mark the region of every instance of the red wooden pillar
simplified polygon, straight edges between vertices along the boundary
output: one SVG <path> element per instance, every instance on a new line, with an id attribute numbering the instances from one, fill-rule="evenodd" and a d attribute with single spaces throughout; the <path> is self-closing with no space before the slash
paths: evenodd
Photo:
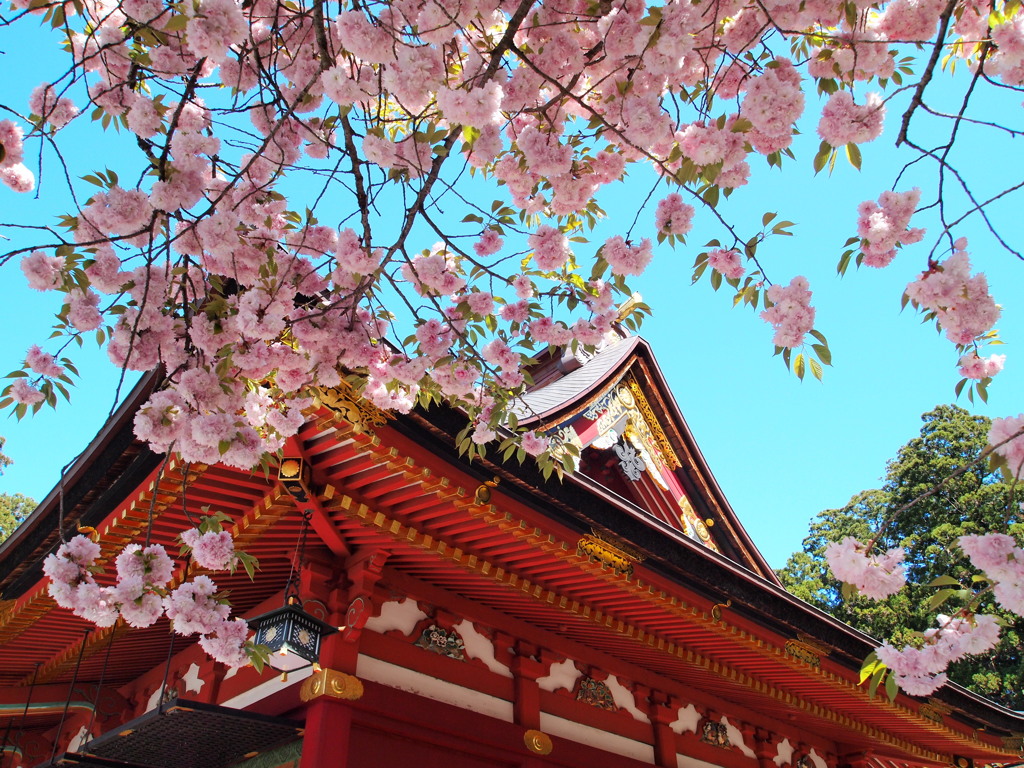
<path id="1" fill-rule="evenodd" d="M 309 703 L 306 712 L 305 731 L 299 768 L 323 768 L 327 766 L 334 768 L 345 768 L 349 763 L 352 709 L 348 701 L 322 693 Z"/>
<path id="2" fill-rule="evenodd" d="M 387 556 L 386 552 L 374 549 L 355 553 L 346 561 L 344 578 L 339 579 L 328 563 L 319 568 L 306 568 L 303 573 L 303 589 L 312 595 L 323 596 L 329 622 L 342 630 L 324 639 L 320 655 L 324 667 L 305 680 L 300 691 L 300 698 L 307 703 L 304 739 L 299 768 L 347 768 L 350 759 L 353 712 L 352 703 L 363 695 L 363 684 L 352 673 L 356 668 L 361 630 L 372 610 L 372 592 Z"/>
<path id="3" fill-rule="evenodd" d="M 655 759 L 655 764 L 661 768 L 675 768 L 677 763 L 676 735 L 670 727 L 677 717 L 678 703 L 669 695 L 661 691 L 638 687 L 636 694 L 638 703 L 648 716 L 652 724 Z"/>
<path id="4" fill-rule="evenodd" d="M 778 734 L 763 728 L 743 723 L 740 727 L 744 736 L 748 741 L 758 761 L 759 768 L 775 768 L 775 759 L 778 754 L 778 747 L 782 740 Z"/>
<path id="5" fill-rule="evenodd" d="M 546 763 L 542 758 L 552 751 L 552 739 L 540 730 L 540 689 L 536 680 L 548 674 L 552 661 L 550 654 L 545 650 L 524 641 L 520 641 L 515 644 L 516 655 L 512 657 L 510 667 L 514 677 L 514 695 L 513 710 L 514 722 L 524 729 L 523 740 L 528 753 L 519 764 L 520 768 L 542 768 Z"/>

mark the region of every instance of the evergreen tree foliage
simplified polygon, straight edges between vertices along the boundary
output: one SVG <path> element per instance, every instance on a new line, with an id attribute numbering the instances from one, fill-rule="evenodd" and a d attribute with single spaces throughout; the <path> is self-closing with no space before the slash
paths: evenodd
<path id="1" fill-rule="evenodd" d="M 921 434 L 905 444 L 888 464 L 883 488 L 861 491 L 842 508 L 825 510 L 814 519 L 801 551 L 794 553 L 778 574 L 786 588 L 798 597 L 879 640 L 888 640 L 898 647 L 916 641 L 917 634 L 935 625 L 935 612 L 929 604 L 937 589 L 927 585 L 938 576 L 950 575 L 969 588 L 976 572 L 956 546 L 958 536 L 1003 530 L 1020 538 L 1022 530 L 1018 505 L 1011 487 L 982 460 L 935 492 L 924 496 L 957 470 L 977 460 L 987 444 L 989 420 L 953 405 L 942 405 L 923 415 Z M 901 546 L 907 550 L 908 587 L 882 602 L 858 596 L 845 601 L 823 555 L 827 544 L 850 535 L 867 542 L 884 526 L 878 548 Z M 949 669 L 951 680 L 1014 709 L 1024 708 L 1024 660 L 1021 653 L 1024 619 L 1002 610 L 987 595 L 978 612 L 996 613 L 1005 621 L 1000 644 L 993 653 L 960 661 Z M 944 603 L 938 611 L 949 614 L 962 605 L 954 600 Z M 891 520 L 893 513 L 908 505 Z"/>
<path id="2" fill-rule="evenodd" d="M 16 494 L 0 493 L 0 542 L 4 541 L 15 530 L 36 507 L 36 502 L 29 497 L 22 494 Z"/>
<path id="3" fill-rule="evenodd" d="M 0 493 L 0 542 L 4 541 L 13 531 L 31 512 L 37 504 L 33 499 L 21 494 Z M 0 475 L 2 475 L 4 467 L 9 466 L 13 461 L 2 452 L 6 439 L 0 435 Z"/>

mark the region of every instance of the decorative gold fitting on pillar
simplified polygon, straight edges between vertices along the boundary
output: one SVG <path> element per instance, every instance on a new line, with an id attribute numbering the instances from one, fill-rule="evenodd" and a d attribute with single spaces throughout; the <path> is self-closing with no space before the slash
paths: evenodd
<path id="1" fill-rule="evenodd" d="M 524 732 L 524 745 L 532 752 L 539 755 L 547 755 L 552 752 L 553 746 L 550 736 L 538 730 L 531 729 Z"/>
<path id="2" fill-rule="evenodd" d="M 364 690 L 362 682 L 356 676 L 328 668 L 321 668 L 304 681 L 300 689 L 300 699 L 305 702 L 324 696 L 345 700 L 356 700 L 362 697 Z"/>

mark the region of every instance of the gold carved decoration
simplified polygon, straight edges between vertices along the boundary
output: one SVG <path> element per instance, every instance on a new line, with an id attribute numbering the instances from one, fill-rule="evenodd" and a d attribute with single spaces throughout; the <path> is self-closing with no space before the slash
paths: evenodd
<path id="1" fill-rule="evenodd" d="M 624 544 L 599 533 L 595 529 L 591 535 L 584 535 L 579 541 L 577 547 L 578 553 L 591 559 L 604 563 L 620 574 L 629 575 L 633 573 L 634 563 L 644 560 L 643 555 Z"/>
<path id="2" fill-rule="evenodd" d="M 720 551 L 712 538 L 705 520 L 701 519 L 694 509 L 690 501 L 685 495 L 676 500 L 681 511 L 679 517 L 680 522 L 684 531 L 688 536 L 715 551 Z"/>
<path id="3" fill-rule="evenodd" d="M 321 405 L 333 412 L 336 417 L 343 419 L 351 425 L 353 430 L 358 433 L 364 432 L 370 427 L 381 427 L 386 425 L 389 419 L 394 418 L 390 413 L 378 408 L 360 396 L 348 382 L 342 380 L 338 386 L 320 389 L 318 398 Z"/>
<path id="4" fill-rule="evenodd" d="M 787 653 L 815 667 L 820 667 L 821 659 L 828 656 L 833 651 L 831 647 L 806 634 L 798 633 L 797 638 L 786 641 L 785 648 Z"/>
<path id="5" fill-rule="evenodd" d="M 919 714 L 923 717 L 939 724 L 943 724 L 943 717 L 950 714 L 952 710 L 950 707 L 938 699 L 932 697 L 923 705 L 919 708 Z"/>
<path id="6" fill-rule="evenodd" d="M 557 462 L 562 462 L 567 454 L 567 446 L 574 445 L 574 450 L 571 454 L 573 458 L 573 471 L 579 468 L 579 457 L 583 450 L 584 446 L 578 434 L 572 425 L 567 425 L 557 430 L 545 433 L 551 442 L 549 448 L 552 458 Z"/>
<path id="7" fill-rule="evenodd" d="M 635 403 L 635 409 L 641 414 L 643 423 L 647 434 L 642 436 L 648 438 L 658 447 L 661 459 L 670 470 L 682 466 L 661 426 L 652 408 L 644 395 L 638 382 L 630 375 L 627 382 Z M 640 429 L 639 425 L 635 425 Z"/>
<path id="8" fill-rule="evenodd" d="M 678 468 L 680 463 L 652 408 L 644 395 L 641 387 L 632 375 L 628 375 L 593 402 L 582 413 L 583 417 L 595 422 L 599 439 L 608 435 L 618 424 L 624 438 L 636 448 L 650 469 L 652 478 L 660 485 L 664 485 L 661 475 L 662 471 Z M 620 426 L 624 416 L 626 426 Z"/>
<path id="9" fill-rule="evenodd" d="M 311 487 L 311 471 L 309 465 L 301 458 L 284 457 L 279 466 L 279 480 L 286 491 L 297 501 L 301 503 L 308 502 L 314 494 Z"/>
<path id="10" fill-rule="evenodd" d="M 478 505 L 485 505 L 490 503 L 492 496 L 491 489 L 497 486 L 500 482 L 500 478 L 496 476 L 492 480 L 486 481 L 478 486 L 474 494 L 474 503 Z"/>
<path id="11" fill-rule="evenodd" d="M 305 702 L 324 696 L 345 700 L 356 700 L 362 697 L 364 690 L 362 682 L 355 676 L 332 669 L 322 668 L 305 680 L 300 689 L 300 699 Z"/>
<path id="12" fill-rule="evenodd" d="M 1024 734 L 1018 733 L 1013 733 L 1012 735 L 1003 737 L 1003 744 L 1005 749 L 1024 754 Z"/>
<path id="13" fill-rule="evenodd" d="M 817 650 L 797 640 L 791 640 L 786 641 L 784 648 L 787 653 L 814 667 L 820 667 L 821 661 L 821 657 Z"/>
<path id="14" fill-rule="evenodd" d="M 552 752 L 553 746 L 550 736 L 538 730 L 531 729 L 524 732 L 524 745 L 532 752 L 539 755 L 547 755 Z"/>
<path id="15" fill-rule="evenodd" d="M 722 620 L 723 612 L 726 609 L 731 607 L 733 603 L 731 599 L 727 599 L 725 603 L 718 603 L 713 606 L 711 610 L 711 615 L 714 620 L 718 621 Z"/>

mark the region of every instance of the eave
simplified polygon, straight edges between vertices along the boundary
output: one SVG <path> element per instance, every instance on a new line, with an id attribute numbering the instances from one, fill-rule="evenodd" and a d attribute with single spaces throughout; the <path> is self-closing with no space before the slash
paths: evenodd
<path id="1" fill-rule="evenodd" d="M 485 624 L 504 636 L 523 638 L 558 655 L 583 661 L 641 685 L 780 733 L 804 733 L 824 749 L 872 753 L 877 765 L 939 765 L 960 754 L 984 763 L 1012 762 L 1013 754 L 999 739 L 1024 729 L 1022 717 L 953 686 L 944 686 L 937 698 L 951 709 L 940 724 L 923 715 L 924 701 L 902 695 L 893 703 L 869 696 L 856 682 L 859 662 L 872 646 L 871 640 L 788 595 L 780 587 L 646 516 L 638 509 L 584 481 L 544 482 L 532 465 L 467 464 L 456 455 L 449 438 L 463 425 L 458 413 L 441 409 L 399 418 L 376 432 L 361 431 L 325 410 L 305 426 L 294 446 L 311 470 L 324 561 L 341 563 L 349 552 L 381 551 L 386 557 L 381 584 Z M 158 479 L 158 466 L 96 524 L 108 556 L 147 529 L 151 513 L 150 539 L 173 549 L 175 535 L 186 526 L 182 495 L 193 511 L 208 503 L 232 516 L 240 546 L 261 559 L 261 572 L 253 584 L 241 574 L 216 577 L 241 613 L 251 612 L 278 593 L 287 575 L 300 524 L 296 501 L 275 478 L 216 466 L 183 468 L 171 462 Z M 166 622 L 147 630 L 95 629 L 54 606 L 39 578 L 28 586 L 7 592 L 15 601 L 0 621 L 3 690 L 26 690 L 37 663 L 43 684 L 69 681 L 84 638 L 85 650 L 79 679 L 126 684 L 160 666 L 169 651 Z M 593 560 L 576 547 L 592 526 L 613 534 L 645 555 L 628 576 Z M 813 662 L 786 649 L 801 631 L 834 649 Z M 477 503 L 477 487 L 500 476 L 489 503 Z M 118 657 L 117 670 L 105 670 L 104 653 L 111 641 Z M 15 583 L 24 584 L 42 558 L 38 555 Z M 127 467 L 114 479 L 113 483 L 128 483 L 132 477 Z"/>

